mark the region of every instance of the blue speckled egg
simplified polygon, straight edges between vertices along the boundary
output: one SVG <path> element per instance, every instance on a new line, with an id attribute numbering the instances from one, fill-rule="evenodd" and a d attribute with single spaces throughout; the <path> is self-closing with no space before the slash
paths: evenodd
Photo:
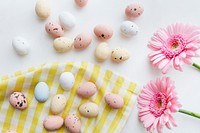
<path id="1" fill-rule="evenodd" d="M 34 91 L 34 95 L 37 101 L 40 102 L 44 102 L 48 99 L 49 95 L 49 90 L 48 85 L 44 82 L 39 82 L 36 86 Z"/>

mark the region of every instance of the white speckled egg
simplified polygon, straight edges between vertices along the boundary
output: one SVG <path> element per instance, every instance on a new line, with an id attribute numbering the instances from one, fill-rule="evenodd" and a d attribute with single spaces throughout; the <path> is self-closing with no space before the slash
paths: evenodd
<path id="1" fill-rule="evenodd" d="M 80 7 L 84 7 L 88 2 L 88 0 L 75 0 L 75 3 Z"/>
<path id="2" fill-rule="evenodd" d="M 35 7 L 35 11 L 38 17 L 42 19 L 47 19 L 50 15 L 51 11 L 50 4 L 49 0 L 37 0 L 36 3 Z"/>
<path id="3" fill-rule="evenodd" d="M 68 91 L 72 89 L 73 85 L 74 85 L 75 79 L 74 75 L 70 72 L 65 72 L 61 74 L 59 81 L 60 84 L 63 89 Z"/>
<path id="4" fill-rule="evenodd" d="M 122 34 L 127 37 L 132 37 L 132 36 L 137 34 L 139 30 L 138 26 L 133 22 L 129 21 L 124 21 L 121 25 L 120 29 Z"/>
<path id="5" fill-rule="evenodd" d="M 59 18 L 61 25 L 65 30 L 69 30 L 73 28 L 75 26 L 76 22 L 76 20 L 74 16 L 69 12 L 62 12 L 59 16 Z"/>
<path id="6" fill-rule="evenodd" d="M 87 82 L 82 84 L 78 87 L 77 92 L 78 96 L 85 98 L 88 98 L 92 96 L 97 92 L 97 88 L 95 84 L 91 82 Z"/>
<path id="7" fill-rule="evenodd" d="M 29 52 L 30 46 L 26 39 L 22 37 L 15 37 L 12 41 L 12 45 L 14 49 L 18 55 L 27 55 Z"/>
<path id="8" fill-rule="evenodd" d="M 103 42 L 104 43 L 101 43 L 96 47 L 95 52 L 95 56 L 98 62 L 99 61 L 104 61 L 109 58 L 109 57 L 111 53 L 111 51 L 107 43 Z"/>
<path id="9" fill-rule="evenodd" d="M 65 119 L 65 126 L 70 133 L 80 133 L 81 131 L 81 124 L 80 119 L 74 114 L 70 114 L 72 115 L 68 115 Z"/>
<path id="10" fill-rule="evenodd" d="M 17 132 L 13 130 L 9 130 L 4 133 L 17 133 Z"/>
<path id="11" fill-rule="evenodd" d="M 124 103 L 124 102 L 123 98 L 119 95 L 111 93 L 109 93 L 105 95 L 104 99 L 107 104 L 112 108 L 115 109 L 119 109 L 123 107 Z"/>
<path id="12" fill-rule="evenodd" d="M 28 105 L 28 103 L 27 99 L 23 93 L 19 92 L 13 92 L 10 96 L 9 101 L 12 106 L 17 109 L 22 110 L 26 109 Z"/>
<path id="13" fill-rule="evenodd" d="M 92 117 L 96 117 L 98 115 L 99 111 L 98 105 L 92 102 L 90 102 L 82 104 L 79 108 L 79 112 L 85 117 L 89 118 Z"/>
<path id="14" fill-rule="evenodd" d="M 49 90 L 48 85 L 44 82 L 39 82 L 36 86 L 34 91 L 34 95 L 37 101 L 40 102 L 44 102 L 48 99 L 49 95 Z"/>
<path id="15" fill-rule="evenodd" d="M 43 125 L 46 130 L 50 131 L 54 131 L 59 129 L 63 126 L 64 120 L 62 117 L 54 115 L 50 115 L 52 116 L 47 116 L 43 122 Z"/>
<path id="16" fill-rule="evenodd" d="M 52 99 L 50 107 L 51 112 L 56 115 L 59 114 L 64 110 L 67 100 L 65 96 L 61 94 L 56 94 L 58 95 L 55 95 Z"/>
<path id="17" fill-rule="evenodd" d="M 56 38 L 53 43 L 53 46 L 56 51 L 61 53 L 69 51 L 71 48 L 72 50 L 73 45 L 73 41 L 74 43 L 73 39 L 72 39 L 65 37 L 59 37 L 61 38 Z"/>
<path id="18" fill-rule="evenodd" d="M 124 48 L 119 47 L 115 47 L 112 51 L 111 56 L 113 61 L 118 62 L 122 62 L 126 60 L 130 57 L 130 54 L 128 50 Z"/>

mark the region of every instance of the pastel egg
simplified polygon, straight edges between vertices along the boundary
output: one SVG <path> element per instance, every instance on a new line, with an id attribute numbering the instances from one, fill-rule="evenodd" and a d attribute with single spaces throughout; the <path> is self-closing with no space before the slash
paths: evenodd
<path id="1" fill-rule="evenodd" d="M 92 102 L 90 102 L 82 104 L 79 108 L 79 111 L 81 114 L 82 115 L 85 117 L 89 118 L 92 117 L 96 117 L 98 115 L 99 111 L 98 105 Z"/>
<path id="2" fill-rule="evenodd" d="M 127 37 L 131 37 L 137 34 L 139 30 L 138 26 L 133 22 L 129 21 L 124 21 L 121 25 L 120 29 L 122 34 Z"/>
<path id="3" fill-rule="evenodd" d="M 112 60 L 116 62 L 122 62 L 126 60 L 130 57 L 130 54 L 128 50 L 124 48 L 119 47 L 115 47 L 112 51 L 111 56 Z"/>
<path id="4" fill-rule="evenodd" d="M 64 31 L 62 27 L 57 23 L 53 22 L 48 22 L 47 24 L 46 22 L 45 28 L 46 32 L 51 36 L 54 38 L 56 38 L 60 37 L 64 35 Z"/>
<path id="5" fill-rule="evenodd" d="M 100 25 L 96 25 L 94 29 L 94 33 L 98 39 L 106 41 L 105 40 L 111 39 L 110 38 L 112 37 L 113 33 L 113 29 L 108 25 L 102 24 L 98 24 Z"/>
<path id="6" fill-rule="evenodd" d="M 26 109 L 28 105 L 27 99 L 26 98 L 24 94 L 20 92 L 13 92 L 10 96 L 9 101 L 12 106 L 17 109 L 22 110 Z"/>
<path id="7" fill-rule="evenodd" d="M 26 39 L 22 37 L 15 37 L 12 41 L 12 45 L 14 49 L 18 55 L 27 55 L 29 52 L 30 46 Z"/>
<path id="8" fill-rule="evenodd" d="M 119 109 L 123 107 L 124 103 L 124 102 L 123 98 L 119 95 L 111 93 L 107 94 L 106 94 L 104 98 L 105 102 L 113 109 Z"/>
<path id="9" fill-rule="evenodd" d="M 39 82 L 36 86 L 34 90 L 34 95 L 37 101 L 40 102 L 44 102 L 48 99 L 49 95 L 49 90 L 48 85 L 44 82 Z"/>
<path id="10" fill-rule="evenodd" d="M 91 36 L 89 34 L 85 33 L 80 33 L 79 36 L 78 34 L 74 40 L 74 47 L 77 49 L 83 49 L 89 46 L 92 40 Z"/>
<path id="11" fill-rule="evenodd" d="M 80 7 L 84 7 L 88 2 L 88 0 L 75 0 L 75 3 Z"/>
<path id="12" fill-rule="evenodd" d="M 47 116 L 43 122 L 43 125 L 46 130 L 50 131 L 54 131 L 60 129 L 63 125 L 64 121 L 62 117 L 54 115 L 50 115 L 52 116 Z"/>
<path id="13" fill-rule="evenodd" d="M 71 90 L 74 84 L 75 80 L 75 79 L 74 75 L 70 72 L 66 72 L 62 73 L 60 77 L 59 82 L 62 88 L 67 91 Z"/>
<path id="14" fill-rule="evenodd" d="M 85 98 L 88 98 L 92 96 L 97 92 L 97 88 L 95 84 L 91 82 L 87 82 L 82 84 L 78 87 L 77 92 L 78 96 Z"/>
<path id="15" fill-rule="evenodd" d="M 132 3 L 134 4 L 130 4 L 126 7 L 125 12 L 126 16 L 130 19 L 136 18 L 137 17 L 141 15 L 144 11 L 143 5 L 142 7 L 141 5 L 137 3 Z"/>
<path id="16" fill-rule="evenodd" d="M 55 95 L 52 99 L 50 107 L 51 112 L 56 115 L 59 114 L 64 110 L 66 103 L 67 100 L 65 96 L 61 94 L 56 94 L 58 95 Z"/>
<path id="17" fill-rule="evenodd" d="M 79 118 L 74 114 L 72 114 L 68 115 L 65 119 L 65 126 L 70 133 L 80 133 L 81 131 L 81 123 Z"/>
<path id="18" fill-rule="evenodd" d="M 17 132 L 13 130 L 9 130 L 4 133 L 17 133 Z"/>
<path id="19" fill-rule="evenodd" d="M 38 17 L 42 19 L 47 19 L 50 15 L 51 11 L 50 4 L 49 0 L 37 0 L 36 3 L 35 7 L 35 11 Z"/>
<path id="20" fill-rule="evenodd" d="M 74 16 L 69 12 L 63 12 L 59 15 L 59 19 L 62 27 L 66 30 L 72 30 L 70 29 L 74 28 L 75 24 L 76 24 L 76 20 Z"/>
<path id="21" fill-rule="evenodd" d="M 99 61 L 104 61 L 109 58 L 109 57 L 111 53 L 111 51 L 107 43 L 103 42 L 104 43 L 101 43 L 96 47 L 95 52 L 95 56 L 98 62 Z"/>
<path id="22" fill-rule="evenodd" d="M 73 41 L 74 43 L 73 39 L 72 39 L 65 37 L 58 37 L 60 38 L 56 38 L 53 43 L 53 46 L 56 51 L 61 53 L 69 51 L 71 48 L 72 50 L 73 45 Z"/>

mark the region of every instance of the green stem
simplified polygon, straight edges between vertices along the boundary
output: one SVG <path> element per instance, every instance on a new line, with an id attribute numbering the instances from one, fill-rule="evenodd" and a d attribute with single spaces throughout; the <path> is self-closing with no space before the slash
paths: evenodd
<path id="1" fill-rule="evenodd" d="M 195 117 L 200 119 L 200 114 L 189 111 L 188 110 L 180 109 L 179 112 L 182 113 Z"/>
<path id="2" fill-rule="evenodd" d="M 200 65 L 199 65 L 195 63 L 194 63 L 191 65 L 195 67 L 199 70 L 200 70 Z"/>

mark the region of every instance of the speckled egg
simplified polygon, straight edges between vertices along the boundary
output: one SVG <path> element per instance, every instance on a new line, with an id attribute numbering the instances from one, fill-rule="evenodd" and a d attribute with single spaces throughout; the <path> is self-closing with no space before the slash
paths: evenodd
<path id="1" fill-rule="evenodd" d="M 47 22 L 45 26 L 45 29 L 48 34 L 54 38 L 56 38 L 60 37 L 64 35 L 64 30 L 63 29 L 58 23 L 54 22 Z"/>
<path id="2" fill-rule="evenodd" d="M 113 33 L 113 29 L 108 25 L 102 24 L 98 24 L 100 25 L 96 25 L 94 29 L 94 33 L 98 39 L 106 41 L 105 40 L 111 39 L 110 38 L 112 37 Z"/>
<path id="3" fill-rule="evenodd" d="M 85 98 L 88 98 L 92 96 L 97 92 L 97 88 L 95 84 L 91 82 L 87 82 L 82 84 L 78 87 L 77 92 L 78 96 Z"/>
<path id="4" fill-rule="evenodd" d="M 67 91 L 71 90 L 74 84 L 75 80 L 75 79 L 74 75 L 70 72 L 66 72 L 62 73 L 60 77 L 59 82 L 62 88 Z"/>
<path id="5" fill-rule="evenodd" d="M 9 130 L 4 133 L 17 133 L 17 132 L 13 130 Z"/>
<path id="6" fill-rule="evenodd" d="M 122 34 L 127 37 L 131 37 L 137 34 L 139 30 L 138 26 L 133 22 L 129 21 L 125 21 L 121 24 L 120 29 Z"/>
<path id="7" fill-rule="evenodd" d="M 74 40 L 74 48 L 79 49 L 83 49 L 89 46 L 92 40 L 91 36 L 89 34 L 85 33 L 80 33 L 79 36 L 78 34 Z"/>
<path id="8" fill-rule="evenodd" d="M 60 38 L 56 38 L 53 43 L 53 46 L 56 51 L 61 53 L 66 52 L 72 49 L 74 41 L 75 40 L 65 37 L 58 37 Z"/>
<path id="9" fill-rule="evenodd" d="M 92 102 L 90 102 L 82 104 L 79 108 L 79 111 L 81 114 L 82 115 L 85 117 L 89 118 L 92 117 L 96 117 L 98 115 L 99 111 L 98 105 Z"/>
<path id="10" fill-rule="evenodd" d="M 38 17 L 42 19 L 47 19 L 50 15 L 51 11 L 50 4 L 49 0 L 37 0 L 36 3 L 35 7 L 35 11 Z"/>
<path id="11" fill-rule="evenodd" d="M 56 95 L 52 98 L 52 99 L 50 107 L 51 112 L 56 115 L 61 113 L 64 109 L 67 101 L 66 97 L 62 94 L 58 94 Z"/>
<path id="12" fill-rule="evenodd" d="M 36 86 L 34 90 L 34 95 L 37 101 L 40 102 L 44 102 L 48 99 L 49 95 L 49 90 L 48 85 L 44 82 L 39 82 Z"/>
<path id="13" fill-rule="evenodd" d="M 124 48 L 119 47 L 115 47 L 112 51 L 111 56 L 112 60 L 116 62 L 122 62 L 126 60 L 130 57 L 130 54 L 128 50 Z"/>
<path id="14" fill-rule="evenodd" d="M 74 14 L 73 16 L 70 12 L 63 12 L 59 15 L 59 19 L 62 27 L 66 30 L 70 30 L 75 27 L 76 21 L 75 16 L 74 18 Z"/>
<path id="15" fill-rule="evenodd" d="M 62 117 L 54 115 L 50 115 L 52 116 L 48 116 L 44 119 L 43 124 L 44 128 L 49 131 L 54 131 L 59 129 L 63 126 L 64 120 Z"/>
<path id="16" fill-rule="evenodd" d="M 134 4 L 130 4 L 126 7 L 125 12 L 126 16 L 130 19 L 133 19 L 141 15 L 144 11 L 143 5 L 142 7 L 141 5 L 137 3 L 132 3 Z"/>
<path id="17" fill-rule="evenodd" d="M 123 98 L 119 95 L 111 93 L 109 93 L 105 95 L 104 99 L 107 104 L 113 109 L 119 109 L 123 107 L 124 103 L 124 102 Z"/>
<path id="18" fill-rule="evenodd" d="M 68 115 L 65 119 L 65 126 L 70 133 L 80 133 L 81 131 L 81 123 L 79 118 L 74 114 L 72 114 Z"/>
<path id="19" fill-rule="evenodd" d="M 103 42 L 104 43 L 100 43 L 99 46 L 98 44 L 95 50 L 95 56 L 97 60 L 98 61 L 102 61 L 100 62 L 104 61 L 109 58 L 109 57 L 111 53 L 111 51 L 107 43 Z"/>
<path id="20" fill-rule="evenodd" d="M 80 7 L 84 7 L 88 2 L 88 0 L 75 0 L 75 3 Z"/>
<path id="21" fill-rule="evenodd" d="M 11 94 L 9 100 L 10 104 L 15 108 L 21 110 L 23 110 L 27 108 L 28 104 L 27 100 L 24 94 L 20 92 L 15 92 Z"/>
<path id="22" fill-rule="evenodd" d="M 29 53 L 30 45 L 26 39 L 22 37 L 18 37 L 20 36 L 13 38 L 12 43 L 12 45 L 17 54 L 23 56 L 23 55 L 27 55 Z"/>

